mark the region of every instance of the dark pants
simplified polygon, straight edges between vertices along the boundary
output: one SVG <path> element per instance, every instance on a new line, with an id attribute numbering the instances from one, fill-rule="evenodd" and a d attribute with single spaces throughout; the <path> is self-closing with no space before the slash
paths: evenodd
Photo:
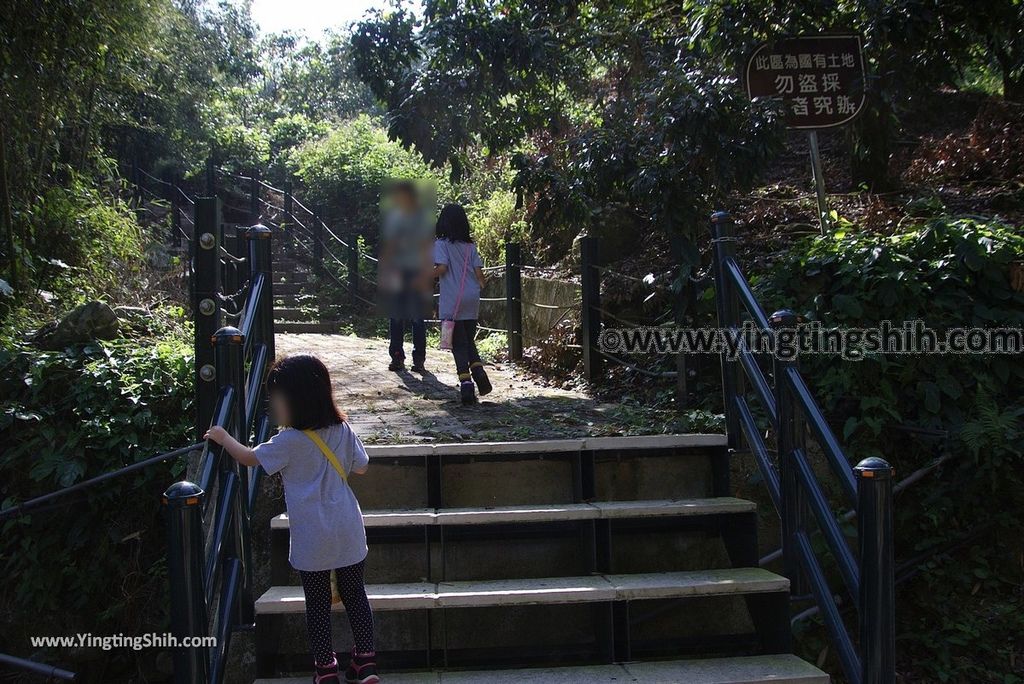
<path id="1" fill-rule="evenodd" d="M 452 351 L 460 381 L 470 379 L 470 366 L 480 362 L 480 357 L 475 344 L 475 333 L 477 324 L 477 320 L 455 320 L 452 342 Z"/>
<path id="2" fill-rule="evenodd" d="M 416 270 L 401 270 L 401 287 L 391 296 L 389 324 L 389 354 L 393 360 L 404 360 L 404 336 L 407 322 L 411 323 L 413 342 L 413 362 L 424 361 L 426 353 L 426 329 L 424 320 L 426 304 L 424 294 L 415 285 L 418 276 Z"/>
<path id="3" fill-rule="evenodd" d="M 306 621 L 311 649 L 318 665 L 328 665 L 334 657 L 331 629 L 331 606 L 330 571 L 303 571 L 299 571 L 305 597 Z M 336 569 L 337 584 L 351 627 L 357 653 L 372 653 L 374 649 L 372 613 L 363 582 L 364 561 Z"/>
<path id="4" fill-rule="evenodd" d="M 405 320 L 390 318 L 389 323 L 389 335 L 390 339 L 389 352 L 392 359 L 405 360 L 404 348 Z M 413 362 L 425 360 L 426 330 L 425 322 L 421 319 L 411 321 L 413 344 Z"/>

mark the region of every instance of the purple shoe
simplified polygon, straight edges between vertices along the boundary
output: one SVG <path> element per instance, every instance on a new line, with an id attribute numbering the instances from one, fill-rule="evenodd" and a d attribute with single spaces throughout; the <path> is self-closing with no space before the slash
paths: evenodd
<path id="1" fill-rule="evenodd" d="M 339 670 L 339 664 L 335 653 L 332 663 L 322 666 L 314 663 L 316 672 L 314 675 L 313 684 L 341 684 L 341 680 Z"/>
<path id="2" fill-rule="evenodd" d="M 357 654 L 353 648 L 349 665 L 345 673 L 345 680 L 346 684 L 376 684 L 381 681 L 377 672 L 375 652 L 364 654 Z"/>

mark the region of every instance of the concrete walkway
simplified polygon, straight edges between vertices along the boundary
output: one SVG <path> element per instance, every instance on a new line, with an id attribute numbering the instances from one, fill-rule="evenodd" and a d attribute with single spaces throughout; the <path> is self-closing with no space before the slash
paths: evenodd
<path id="1" fill-rule="evenodd" d="M 429 348 L 426 363 L 427 373 L 422 375 L 408 371 L 397 373 L 388 370 L 387 340 L 338 334 L 277 334 L 276 341 L 277 356 L 300 353 L 315 353 L 331 371 L 337 403 L 348 413 L 352 426 L 366 443 L 389 443 L 471 441 L 510 441 L 552 438 L 631 434 L 614 416 L 614 405 L 602 404 L 583 393 L 546 386 L 537 378 L 508 364 L 489 364 L 486 369 L 495 389 L 476 405 L 463 407 L 458 399 L 456 374 L 450 352 Z"/>

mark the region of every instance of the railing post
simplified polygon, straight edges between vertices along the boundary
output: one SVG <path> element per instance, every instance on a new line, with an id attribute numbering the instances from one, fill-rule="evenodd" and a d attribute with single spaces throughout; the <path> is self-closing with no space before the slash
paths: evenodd
<path id="1" fill-rule="evenodd" d="M 233 326 L 226 326 L 217 330 L 211 338 L 215 356 L 215 365 L 218 389 L 222 390 L 229 386 L 233 388 L 235 400 L 232 407 L 230 423 L 223 426 L 233 437 L 244 444 L 249 444 L 248 436 L 245 432 L 245 381 L 244 358 L 244 339 L 241 331 Z"/>
<path id="2" fill-rule="evenodd" d="M 692 242 L 682 235 L 674 234 L 670 236 L 670 244 L 675 265 L 676 277 L 680 285 L 678 292 L 672 292 L 672 305 L 674 322 L 677 327 L 681 329 L 689 325 L 691 320 L 689 316 L 687 294 L 691 288 L 690 281 L 691 266 L 685 259 L 687 245 L 693 247 Z M 689 404 L 688 384 L 690 375 L 687 355 L 682 351 L 675 353 L 676 369 L 676 408 L 681 411 L 686 409 Z"/>
<path id="3" fill-rule="evenodd" d="M 176 174 L 172 179 L 170 194 L 170 198 L 171 224 L 170 229 L 171 233 L 169 243 L 175 247 L 180 248 L 182 232 L 181 223 L 181 197 L 179 189 L 179 179 Z"/>
<path id="4" fill-rule="evenodd" d="M 238 275 L 237 264 L 232 260 L 224 258 L 220 259 L 222 274 L 222 285 L 223 291 L 229 294 L 235 293 L 239 288 L 241 282 Z M 235 244 L 235 236 L 229 233 L 226 222 L 219 225 L 220 238 L 221 244 L 230 255 L 237 256 L 237 246 L 233 249 L 228 249 L 228 244 Z"/>
<path id="5" fill-rule="evenodd" d="M 521 266 L 522 262 L 521 245 L 517 243 L 506 243 L 505 248 L 505 262 L 506 322 L 508 351 L 510 361 L 521 361 L 523 354 L 522 282 L 521 277 Z"/>
<path id="6" fill-rule="evenodd" d="M 254 170 L 251 177 L 250 184 L 250 224 L 255 224 L 259 223 L 261 217 L 260 202 L 260 192 L 259 175 L 258 171 Z"/>
<path id="7" fill-rule="evenodd" d="M 892 485 L 893 469 L 884 459 L 871 457 L 861 461 L 853 470 L 857 479 L 859 556 L 860 578 L 859 605 L 862 684 L 895 684 L 895 595 Z"/>
<path id="8" fill-rule="evenodd" d="M 582 327 L 582 338 L 581 342 L 583 351 L 584 375 L 589 382 L 593 382 L 602 375 L 603 359 L 599 350 L 599 338 L 601 330 L 600 297 L 599 247 L 598 237 L 586 236 L 581 238 L 581 263 Z"/>
<path id="9" fill-rule="evenodd" d="M 209 621 L 203 582 L 205 557 L 202 518 L 204 491 L 192 482 L 181 481 L 173 484 L 164 492 L 162 502 L 167 518 L 168 550 L 167 562 L 170 602 L 170 627 L 172 635 L 179 640 L 189 637 L 207 637 Z M 209 648 L 191 646 L 173 648 L 174 684 L 206 684 L 209 676 Z"/>
<path id="10" fill-rule="evenodd" d="M 215 351 L 217 377 L 220 389 L 230 386 L 234 389 L 234 402 L 230 424 L 225 426 L 233 437 L 245 445 L 250 443 L 248 427 L 245 419 L 246 391 L 244 360 L 244 337 L 238 328 L 228 326 L 217 330 L 212 339 Z M 249 625 L 253 623 L 252 578 L 250 535 L 250 513 L 248 509 L 248 487 L 250 476 L 250 467 L 241 465 L 233 459 L 228 459 L 230 463 L 225 464 L 238 477 L 238 488 L 233 503 L 231 544 L 233 553 L 241 562 L 241 582 L 238 594 L 238 603 L 233 608 L 236 624 Z"/>
<path id="11" fill-rule="evenodd" d="M 257 305 L 257 316 L 259 336 L 258 340 L 266 345 L 268 352 L 268 362 L 275 360 L 273 295 L 272 231 L 265 226 L 258 224 L 248 228 L 249 250 L 250 279 L 254 279 L 259 274 L 264 274 L 264 283 L 263 294 Z"/>
<path id="12" fill-rule="evenodd" d="M 191 255 L 194 271 L 192 277 L 193 300 L 196 404 L 196 439 L 202 439 L 212 420 L 217 398 L 217 388 L 213 349 L 210 343 L 211 337 L 221 326 L 221 307 L 217 296 L 221 288 L 221 273 L 219 256 L 221 212 L 219 200 L 215 197 L 197 198 L 195 209 L 195 229 Z"/>
<path id="13" fill-rule="evenodd" d="M 236 247 L 235 256 L 246 259 L 245 262 L 235 262 L 238 285 L 236 290 L 244 286 L 246 282 L 250 280 L 251 276 L 251 264 L 248 257 L 249 248 L 248 243 L 248 227 L 242 226 L 236 226 L 235 241 Z M 234 293 L 234 289 L 230 292 Z"/>
<path id="14" fill-rule="evenodd" d="M 293 214 L 294 206 L 293 185 L 290 179 L 285 182 L 283 203 L 284 219 L 282 223 L 283 234 L 285 241 L 285 249 L 290 256 L 294 247 L 294 223 Z"/>
<path id="15" fill-rule="evenodd" d="M 214 197 L 217 195 L 216 170 L 213 157 L 209 156 L 206 161 L 206 195 L 209 197 Z"/>
<path id="16" fill-rule="evenodd" d="M 734 246 L 733 223 L 728 212 L 720 211 L 712 214 L 710 224 L 712 239 L 716 305 L 719 327 L 730 332 L 726 334 L 738 334 L 739 322 L 735 294 L 726 274 L 724 265 L 727 258 L 732 258 L 734 254 Z M 733 450 L 738 449 L 740 434 L 738 416 L 735 409 L 734 402 L 738 389 L 738 360 L 728 358 L 727 353 L 724 349 L 721 355 L 721 368 L 723 383 L 723 399 L 728 447 Z"/>
<path id="17" fill-rule="evenodd" d="M 355 298 L 360 289 L 359 260 L 359 236 L 358 232 L 354 231 L 350 234 L 349 242 L 349 246 L 347 257 L 348 282 L 350 293 L 353 299 L 352 304 L 356 304 Z"/>
<path id="18" fill-rule="evenodd" d="M 777 443 L 781 508 L 780 513 L 783 557 L 785 572 L 791 583 L 791 594 L 803 595 L 810 591 L 800 565 L 796 543 L 796 534 L 804 529 L 806 517 L 805 496 L 799 485 L 795 461 L 795 450 L 803 448 L 803 422 L 786 376 L 789 368 L 798 368 L 798 357 L 781 358 L 776 345 L 776 352 L 773 356 L 774 389 L 773 394 L 778 420 Z M 780 310 L 772 314 L 769 320 L 777 340 L 781 329 L 795 329 L 801 317 L 789 310 Z"/>
<path id="19" fill-rule="evenodd" d="M 312 228 L 313 236 L 313 242 L 312 249 L 314 274 L 315 273 L 319 279 L 323 280 L 323 256 L 324 252 L 323 245 L 323 224 L 318 211 L 313 217 L 313 224 Z"/>

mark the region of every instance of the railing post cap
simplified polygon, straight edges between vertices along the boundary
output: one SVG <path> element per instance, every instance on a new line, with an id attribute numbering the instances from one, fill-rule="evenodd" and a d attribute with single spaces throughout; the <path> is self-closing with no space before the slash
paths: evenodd
<path id="1" fill-rule="evenodd" d="M 887 479 L 892 477 L 893 473 L 893 469 L 889 463 L 882 458 L 873 456 L 864 459 L 855 466 L 854 472 L 857 477 L 867 479 Z"/>
<path id="2" fill-rule="evenodd" d="M 710 219 L 712 223 L 716 223 L 725 222 L 731 220 L 730 212 L 724 211 L 716 211 L 711 214 Z"/>
<path id="3" fill-rule="evenodd" d="M 804 321 L 804 317 L 789 309 L 784 309 L 773 312 L 769 317 L 770 324 L 774 327 L 791 327 Z"/>
<path id="4" fill-rule="evenodd" d="M 249 239 L 265 239 L 270 238 L 272 233 L 271 229 L 264 225 L 258 223 L 251 226 L 246 229 L 246 237 Z"/>
<path id="5" fill-rule="evenodd" d="M 238 328 L 231 326 L 220 327 L 211 337 L 211 340 L 214 345 L 227 344 L 242 344 L 244 341 L 244 335 Z"/>
<path id="6" fill-rule="evenodd" d="M 204 495 L 203 491 L 198 485 L 188 481 L 184 480 L 173 483 L 167 488 L 162 497 L 162 502 L 164 505 L 187 506 L 197 505 L 201 502 Z"/>

